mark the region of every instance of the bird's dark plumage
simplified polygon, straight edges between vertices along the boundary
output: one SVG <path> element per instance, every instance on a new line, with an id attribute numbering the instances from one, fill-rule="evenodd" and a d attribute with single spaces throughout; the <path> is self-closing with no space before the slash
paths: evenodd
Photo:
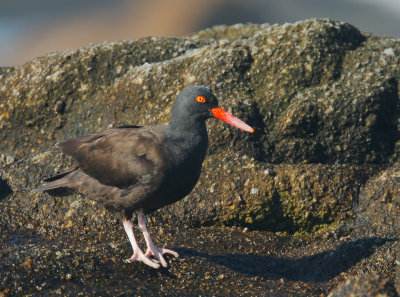
<path id="1" fill-rule="evenodd" d="M 166 267 L 166 263 L 162 256 L 163 252 L 178 255 L 173 251 L 156 248 L 147 234 L 144 214 L 184 198 L 194 187 L 200 175 L 202 163 L 206 154 L 208 143 L 208 138 L 205 120 L 213 116 L 221 119 L 246 131 L 253 132 L 252 128 L 220 109 L 216 98 L 210 89 L 200 86 L 193 86 L 185 89 L 177 96 L 171 111 L 171 124 L 164 126 L 126 126 L 110 129 L 98 134 L 84 136 L 66 140 L 56 144 L 64 153 L 73 157 L 78 164 L 77 168 L 47 180 L 47 183 L 37 189 L 57 194 L 57 189 L 77 191 L 103 204 L 106 208 L 119 214 L 134 250 L 131 260 L 140 260 L 153 267 L 158 268 L 156 261 L 149 258 L 152 254 L 162 265 Z M 150 253 L 142 254 L 135 241 L 131 224 L 129 220 L 134 212 L 138 212 L 139 224 L 144 234 Z"/>

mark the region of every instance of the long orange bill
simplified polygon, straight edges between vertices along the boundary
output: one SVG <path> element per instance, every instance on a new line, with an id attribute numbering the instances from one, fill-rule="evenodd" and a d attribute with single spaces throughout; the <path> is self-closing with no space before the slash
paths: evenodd
<path id="1" fill-rule="evenodd" d="M 254 132 L 254 129 L 239 119 L 228 113 L 219 107 L 217 107 L 209 110 L 215 115 L 213 116 L 224 121 L 242 130 L 252 133 Z"/>

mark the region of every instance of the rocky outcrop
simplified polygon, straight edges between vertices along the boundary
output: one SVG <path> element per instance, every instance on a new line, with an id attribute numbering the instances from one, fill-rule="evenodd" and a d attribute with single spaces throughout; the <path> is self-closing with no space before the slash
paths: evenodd
<path id="1" fill-rule="evenodd" d="M 201 84 L 211 87 L 220 99 L 221 105 L 257 129 L 251 136 L 214 121 L 209 121 L 210 146 L 199 184 L 188 197 L 155 213 L 154 218 L 158 223 L 179 228 L 214 226 L 212 230 L 225 230 L 239 241 L 247 237 L 246 233 L 235 234 L 235 227 L 256 232 L 252 239 L 270 243 L 282 252 L 281 257 L 291 253 L 289 246 L 279 245 L 289 236 L 291 243 L 300 245 L 292 255 L 299 263 L 281 261 L 279 254 L 270 259 L 260 258 L 263 268 L 272 268 L 273 276 L 259 271 L 252 274 L 245 269 L 246 263 L 233 256 L 245 252 L 231 242 L 217 242 L 230 248 L 233 254 L 226 258 L 224 269 L 214 265 L 209 278 L 215 278 L 213 271 L 225 271 L 221 275 L 230 275 L 232 283 L 240 279 L 256 288 L 255 295 L 265 293 L 265 283 L 278 287 L 277 279 L 283 279 L 289 296 L 309 281 L 323 282 L 327 285 L 303 291 L 305 296 L 326 293 L 349 275 L 364 271 L 377 271 L 393 279 L 396 273 L 398 192 L 399 118 L 400 41 L 366 34 L 349 24 L 328 20 L 309 20 L 283 26 L 253 25 L 219 26 L 180 38 L 149 38 L 92 45 L 86 48 L 54 53 L 35 59 L 21 66 L 0 69 L 0 229 L 5 235 L 4 243 L 10 255 L 20 248 L 12 245 L 9 234 L 19 232 L 54 240 L 60 234 L 71 238 L 71 246 L 77 245 L 77 239 L 94 234 L 106 240 L 108 232 L 118 232 L 119 226 L 116 219 L 95 203 L 76 195 L 56 197 L 30 192 L 42 179 L 61 172 L 73 164 L 72 160 L 59 153 L 53 146 L 57 141 L 73 136 L 99 132 L 109 127 L 127 124 L 160 124 L 168 122 L 169 110 L 177 93 L 187 85 Z M 340 271 L 334 269 L 323 278 L 300 267 L 314 268 L 334 262 Z M 10 268 L 13 262 L 3 253 L 4 272 L 0 277 L 10 279 L 19 275 Z M 68 273 L 68 266 L 48 268 L 39 258 L 41 251 L 39 247 L 35 257 L 40 271 L 55 269 Z M 195 253 L 209 261 L 217 262 L 212 254 L 205 255 L 191 249 L 182 251 L 189 257 Z M 54 260 L 56 247 L 48 242 L 44 244 Z M 249 259 L 267 251 L 258 245 Z M 19 286 L 3 280 L 12 293 Z M 203 286 L 197 289 L 218 295 L 215 285 L 208 292 Z M 187 243 L 193 235 L 189 232 L 179 240 Z M 113 237 L 116 242 L 126 242 L 122 234 Z M 351 261 L 348 256 L 358 249 L 356 261 Z M 78 251 L 76 261 L 85 261 L 86 257 Z M 238 266 L 227 264 L 232 258 L 242 264 Z M 203 232 L 204 240 L 213 240 L 210 234 Z M 239 273 L 231 276 L 225 267 Z M 96 240 L 87 242 L 94 250 Z M 90 268 L 81 273 L 94 274 Z M 329 251 L 339 259 L 329 258 Z M 249 281 L 248 274 L 257 278 Z M 265 231 L 276 232 L 276 237 Z M 199 263 L 194 269 L 203 269 Z M 269 260 L 277 265 L 270 267 Z"/>
<path id="2" fill-rule="evenodd" d="M 365 274 L 367 275 L 356 276 L 349 279 L 343 284 L 327 296 L 330 297 L 340 297 L 363 296 L 380 296 L 395 297 L 399 296 L 397 293 L 393 283 L 390 280 L 379 277 L 377 274 Z"/>

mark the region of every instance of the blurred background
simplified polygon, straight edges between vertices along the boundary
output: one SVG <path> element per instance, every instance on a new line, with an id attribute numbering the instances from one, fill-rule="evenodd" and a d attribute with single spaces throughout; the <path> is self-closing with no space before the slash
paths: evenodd
<path id="1" fill-rule="evenodd" d="M 400 38 L 400 0 L 67 0 L 0 0 L 0 66 L 20 65 L 33 58 L 58 50 L 83 47 L 91 43 L 137 38 L 148 36 L 180 36 L 218 24 L 252 23 L 286 23 L 313 17 L 320 18 L 331 18 L 351 23 L 363 31 L 381 35 L 388 35 L 396 38 Z"/>

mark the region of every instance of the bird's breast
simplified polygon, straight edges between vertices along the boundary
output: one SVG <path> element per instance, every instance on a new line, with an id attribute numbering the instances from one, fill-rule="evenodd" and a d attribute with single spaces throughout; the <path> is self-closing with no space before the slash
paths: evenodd
<path id="1" fill-rule="evenodd" d="M 188 195 L 195 186 L 200 176 L 202 164 L 206 154 L 208 143 L 207 138 L 201 138 L 201 137 L 189 139 L 191 143 L 187 143 L 188 139 L 187 137 L 183 140 L 174 140 L 171 144 L 167 145 L 168 149 L 166 152 L 166 157 L 168 160 L 168 167 L 163 174 L 165 174 L 160 190 L 164 197 L 164 201 L 165 205 L 181 199 Z"/>

